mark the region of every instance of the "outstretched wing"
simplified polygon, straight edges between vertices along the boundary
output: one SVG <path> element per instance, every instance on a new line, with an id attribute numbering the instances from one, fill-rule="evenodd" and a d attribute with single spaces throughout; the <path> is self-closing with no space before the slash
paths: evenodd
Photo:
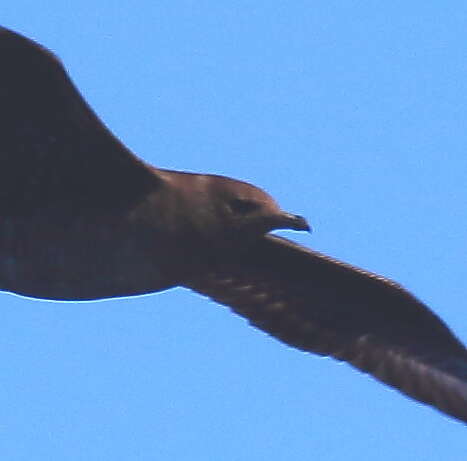
<path id="1" fill-rule="evenodd" d="M 268 235 L 246 254 L 217 259 L 209 269 L 184 285 L 228 306 L 255 326 L 284 342 L 299 349 L 344 360 L 415 399 L 429 404 L 467 423 L 467 350 L 442 321 L 422 303 L 394 282 L 334 260 L 281 238 Z"/>
<path id="2" fill-rule="evenodd" d="M 112 135 L 88 106 L 72 83 L 60 62 L 47 50 L 30 40 L 8 29 L 0 28 L 0 216 L 30 215 L 30 211 L 45 208 L 76 213 L 80 210 L 104 209 L 110 213 L 113 208 L 132 203 L 147 192 L 158 180 L 157 175 L 134 156 Z"/>

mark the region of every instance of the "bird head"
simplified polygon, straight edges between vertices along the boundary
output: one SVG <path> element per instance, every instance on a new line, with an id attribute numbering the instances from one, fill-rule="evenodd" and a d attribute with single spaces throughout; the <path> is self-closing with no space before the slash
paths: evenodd
<path id="1" fill-rule="evenodd" d="M 275 229 L 288 229 L 302 231 L 309 231 L 310 227 L 304 217 L 283 211 L 272 197 L 261 189 L 248 183 L 217 175 L 207 175 L 176 172 L 162 170 L 163 179 L 168 183 L 167 198 L 163 200 L 166 208 L 172 209 L 172 227 L 195 233 L 209 239 L 244 239 L 257 238 Z"/>

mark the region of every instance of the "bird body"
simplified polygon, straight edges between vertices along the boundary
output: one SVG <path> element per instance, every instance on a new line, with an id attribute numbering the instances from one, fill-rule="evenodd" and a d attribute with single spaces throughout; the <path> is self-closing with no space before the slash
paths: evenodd
<path id="1" fill-rule="evenodd" d="M 419 401 L 427 403 L 462 421 L 467 422 L 467 350 L 439 317 L 395 282 L 341 262 L 269 233 L 273 229 L 310 230 L 305 218 L 283 211 L 270 195 L 253 185 L 222 176 L 181 172 L 155 168 L 138 159 L 107 129 L 82 98 L 59 61 L 43 47 L 12 31 L 0 28 L 0 219 L 0 289 L 26 296 L 60 300 L 88 300 L 156 292 L 175 286 L 187 287 L 228 306 L 255 326 L 293 347 L 345 361 Z"/>

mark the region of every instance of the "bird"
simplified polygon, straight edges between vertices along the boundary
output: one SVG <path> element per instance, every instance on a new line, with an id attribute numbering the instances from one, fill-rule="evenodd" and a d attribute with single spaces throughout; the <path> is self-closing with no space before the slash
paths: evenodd
<path id="1" fill-rule="evenodd" d="M 268 193 L 249 183 L 213 174 L 199 174 L 157 168 L 138 158 L 115 137 L 84 100 L 59 59 L 42 45 L 9 29 L 0 26 L 0 291 L 36 298 L 69 301 L 94 300 L 158 292 L 181 285 L 226 306 L 259 329 L 293 348 L 343 361 L 421 403 L 427 404 L 460 422 L 467 423 L 467 349 L 442 320 L 422 302 L 396 282 L 338 260 L 271 233 L 278 229 L 310 231 L 306 218 L 284 211 Z"/>

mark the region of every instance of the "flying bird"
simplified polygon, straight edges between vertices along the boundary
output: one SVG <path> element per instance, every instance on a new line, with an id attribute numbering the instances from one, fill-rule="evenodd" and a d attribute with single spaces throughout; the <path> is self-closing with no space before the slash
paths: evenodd
<path id="1" fill-rule="evenodd" d="M 414 296 L 393 281 L 334 259 L 269 233 L 276 229 L 310 230 L 304 217 L 283 211 L 269 194 L 253 185 L 222 176 L 171 171 L 152 167 L 136 157 L 108 130 L 80 95 L 59 60 L 41 45 L 8 29 L 0 27 L 0 290 L 33 297 L 58 300 L 89 300 L 156 292 L 176 286 L 187 287 L 227 306 L 255 326 L 290 346 L 316 354 L 330 356 L 348 363 L 407 395 L 467 423 L 467 350 L 440 318 Z"/>

